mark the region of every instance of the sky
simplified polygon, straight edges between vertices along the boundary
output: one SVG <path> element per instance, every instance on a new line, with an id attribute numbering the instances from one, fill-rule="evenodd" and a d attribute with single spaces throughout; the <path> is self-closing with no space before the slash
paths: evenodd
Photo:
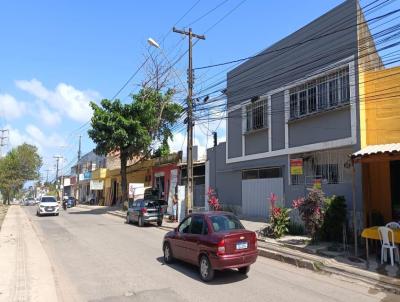
<path id="1" fill-rule="evenodd" d="M 287 0 L 276 1 L 256 0 L 223 0 L 213 1 L 201 0 L 137 1 L 119 0 L 109 1 L 79 0 L 38 1 L 0 1 L 0 128 L 9 129 L 9 143 L 3 153 L 24 142 L 35 144 L 44 160 L 43 171 L 51 168 L 50 175 L 54 175 L 55 155 L 64 155 L 63 169 L 68 173 L 68 169 L 76 160 L 78 145 L 78 136 L 82 136 L 82 153 L 90 151 L 95 147 L 86 134 L 91 116 L 90 101 L 98 102 L 103 98 L 112 98 L 142 63 L 148 50 L 147 39 L 151 37 L 158 42 L 171 63 L 187 49 L 187 39 L 171 31 L 173 25 L 179 28 L 192 27 L 195 33 L 206 35 L 206 40 L 197 42 L 193 51 L 193 66 L 197 67 L 236 59 L 254 54 L 300 28 L 342 2 L 338 0 L 309 0 L 305 1 Z M 195 143 L 200 145 L 200 153 L 204 153 L 206 147 L 212 146 L 211 132 L 217 130 L 219 141 L 225 141 L 225 120 L 195 126 Z M 223 67 L 197 71 L 195 75 L 195 92 L 226 76 Z M 136 92 L 144 76 L 140 71 L 117 96 L 124 102 L 128 102 L 130 93 Z M 173 152 L 185 148 L 185 132 L 183 126 L 170 143 Z M 186 83 L 187 55 L 175 67 L 175 74 L 181 77 L 181 82 Z"/>

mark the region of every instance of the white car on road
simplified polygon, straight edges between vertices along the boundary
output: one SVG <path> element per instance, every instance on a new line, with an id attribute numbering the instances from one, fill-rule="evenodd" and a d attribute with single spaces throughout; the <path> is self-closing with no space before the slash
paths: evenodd
<path id="1" fill-rule="evenodd" d="M 42 196 L 40 199 L 39 203 L 37 205 L 37 216 L 46 215 L 54 215 L 58 216 L 59 214 L 59 204 L 54 196 Z"/>

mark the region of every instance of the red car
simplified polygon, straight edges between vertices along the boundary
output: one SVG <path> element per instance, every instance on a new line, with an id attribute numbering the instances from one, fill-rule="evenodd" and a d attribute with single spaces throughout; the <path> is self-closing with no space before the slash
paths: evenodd
<path id="1" fill-rule="evenodd" d="M 175 258 L 199 266 L 200 274 L 201 279 L 206 282 L 212 280 L 214 275 L 214 271 L 234 268 L 238 269 L 240 273 L 245 274 L 249 272 L 250 267 L 256 260 L 258 255 L 256 234 L 251 231 L 245 230 L 238 218 L 231 213 L 225 212 L 207 212 L 192 214 L 186 217 L 175 230 L 167 233 L 164 238 L 163 245 L 164 259 L 165 263 L 171 263 Z"/>

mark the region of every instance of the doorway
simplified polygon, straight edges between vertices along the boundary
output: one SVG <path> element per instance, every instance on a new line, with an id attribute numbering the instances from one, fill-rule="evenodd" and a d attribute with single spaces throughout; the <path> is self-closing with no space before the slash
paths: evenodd
<path id="1" fill-rule="evenodd" d="M 391 161 L 390 164 L 390 169 L 391 189 L 392 211 L 392 217 L 394 221 L 400 221 L 400 160 L 396 160 L 398 161 Z"/>

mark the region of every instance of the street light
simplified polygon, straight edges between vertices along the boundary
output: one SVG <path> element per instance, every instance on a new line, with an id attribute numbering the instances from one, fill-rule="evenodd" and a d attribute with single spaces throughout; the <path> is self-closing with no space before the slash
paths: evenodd
<path id="1" fill-rule="evenodd" d="M 156 48 L 160 49 L 160 47 L 158 43 L 153 39 L 152 38 L 148 38 L 147 42 L 152 46 L 156 47 Z"/>
<path id="2" fill-rule="evenodd" d="M 170 68 L 175 74 L 184 90 L 187 92 L 187 89 L 180 77 L 179 75 L 173 67 L 173 66 L 166 55 L 165 54 L 163 50 L 160 46 L 154 39 L 150 38 L 148 38 L 147 41 L 149 44 L 149 45 L 154 47 L 160 50 L 161 52 L 161 53 L 170 66 Z"/>

